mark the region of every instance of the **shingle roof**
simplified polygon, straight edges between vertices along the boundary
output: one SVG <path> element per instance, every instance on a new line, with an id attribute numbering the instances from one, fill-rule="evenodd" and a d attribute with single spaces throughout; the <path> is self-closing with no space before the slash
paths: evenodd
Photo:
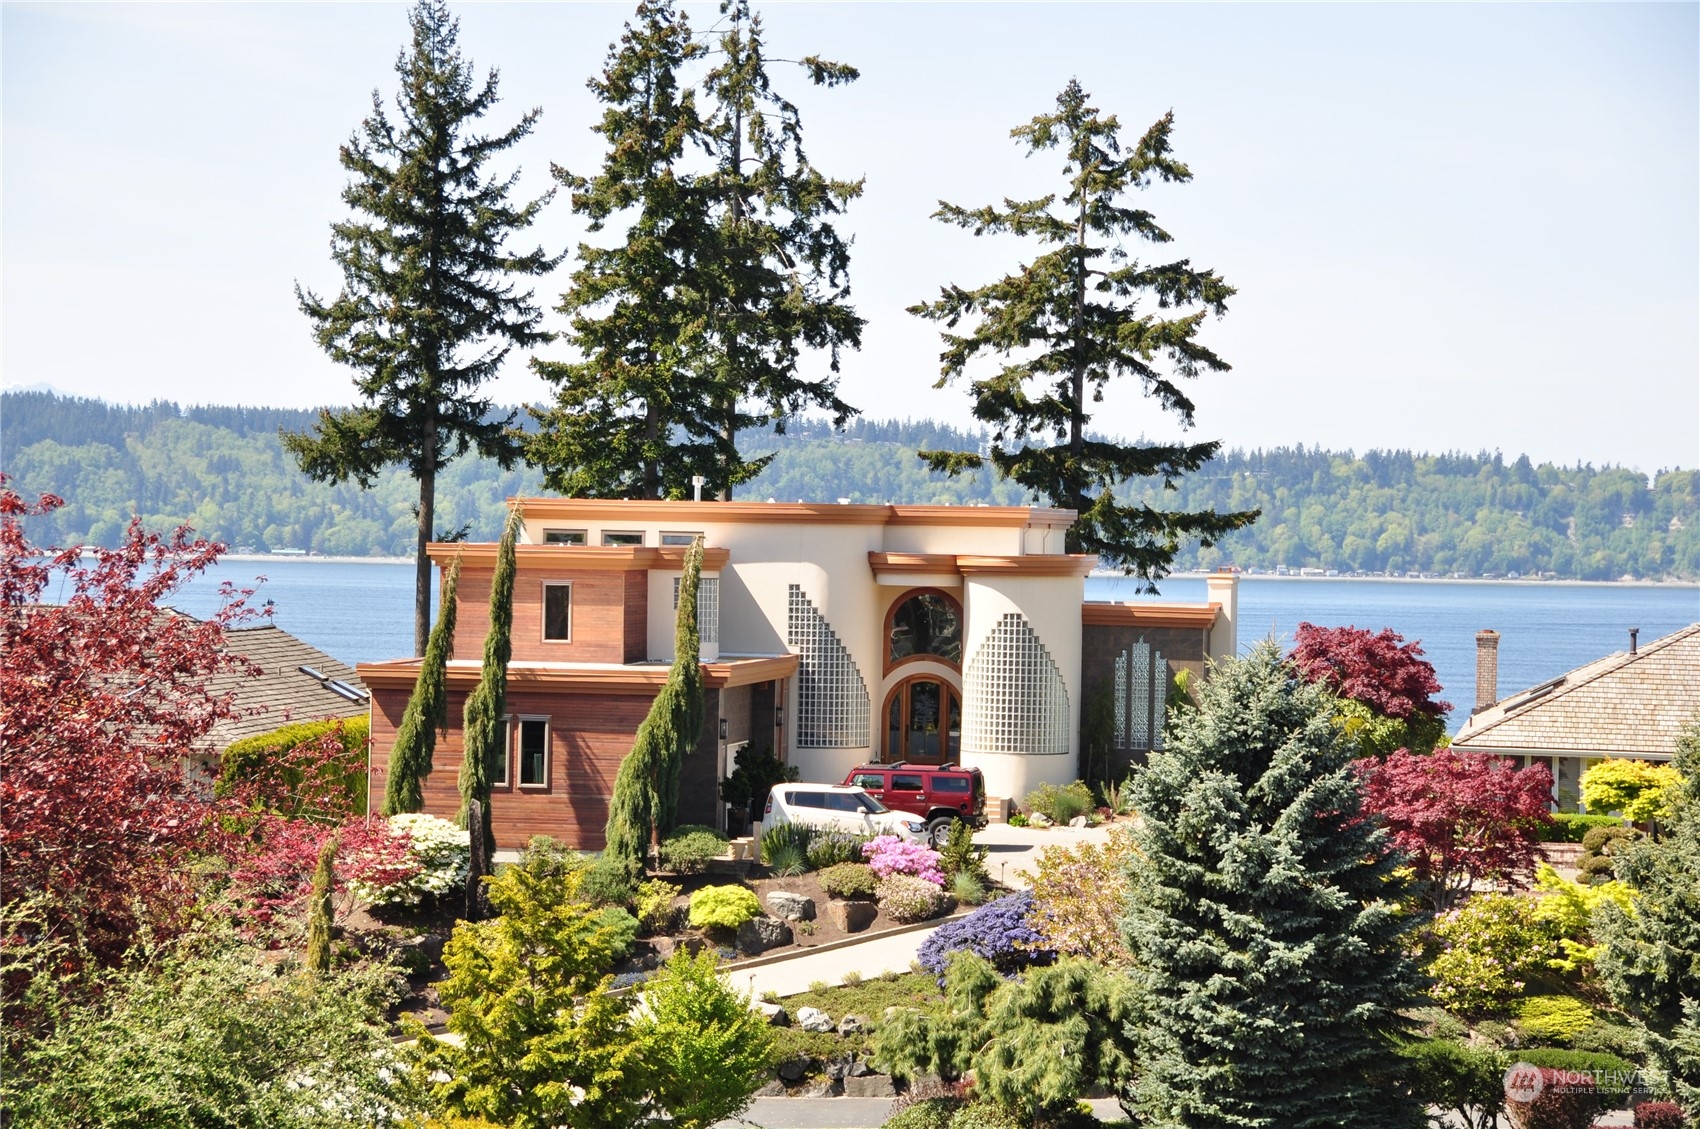
<path id="1" fill-rule="evenodd" d="M 212 731 L 208 744 L 221 751 L 236 740 L 271 731 L 289 723 L 366 715 L 369 693 L 353 669 L 272 624 L 227 630 L 227 649 L 249 660 L 261 673 L 258 678 L 232 672 L 217 676 L 208 687 L 215 695 L 233 691 L 238 715 L 220 722 Z M 334 682 L 347 687 L 356 697 L 337 692 Z M 299 670 L 307 667 L 323 678 Z"/>
<path id="2" fill-rule="evenodd" d="M 1453 741 L 1453 748 L 1466 750 L 1668 759 L 1683 727 L 1700 717 L 1700 622 L 1645 645 L 1633 654 L 1620 651 L 1553 680 L 1510 696 L 1473 715 Z"/>

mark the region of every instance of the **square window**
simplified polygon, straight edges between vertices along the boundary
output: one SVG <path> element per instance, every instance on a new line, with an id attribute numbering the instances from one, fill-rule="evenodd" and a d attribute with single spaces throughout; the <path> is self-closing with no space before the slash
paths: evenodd
<path id="1" fill-rule="evenodd" d="M 571 642 L 571 595 L 572 587 L 570 583 L 545 583 L 543 587 L 543 641 Z"/>
<path id="2" fill-rule="evenodd" d="M 546 787 L 548 783 L 548 719 L 522 718 L 519 722 L 518 746 L 519 780 L 520 787 Z"/>
<path id="3" fill-rule="evenodd" d="M 586 545 L 586 532 L 582 530 L 554 529 L 544 529 L 543 534 L 543 543 L 549 545 L 559 545 L 582 546 Z"/>
<path id="4" fill-rule="evenodd" d="M 642 547 L 645 542 L 645 534 L 640 531 L 603 531 L 602 536 L 602 545 L 608 547 Z"/>
<path id="5" fill-rule="evenodd" d="M 689 547 L 702 534 L 698 532 L 663 532 L 660 536 L 660 545 L 667 546 Z"/>

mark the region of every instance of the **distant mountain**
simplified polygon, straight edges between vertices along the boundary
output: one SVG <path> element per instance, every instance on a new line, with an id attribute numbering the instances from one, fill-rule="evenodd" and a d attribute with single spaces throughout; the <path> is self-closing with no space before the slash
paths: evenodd
<path id="1" fill-rule="evenodd" d="M 1314 568 L 1358 572 L 1700 580 L 1700 474 L 1666 470 L 1653 478 L 1619 467 L 1533 465 L 1525 456 L 1506 462 L 1498 453 L 1334 452 L 1302 447 L 1225 453 L 1170 491 L 1142 482 L 1128 492 L 1158 509 L 1262 509 L 1262 519 L 1211 548 L 1182 545 L 1176 568 L 1206 568 L 1228 563 L 1264 570 Z M 183 523 L 243 550 L 293 548 L 338 555 L 406 555 L 412 551 L 414 485 L 401 471 L 389 471 L 370 492 L 309 482 L 283 451 L 276 432 L 311 427 L 315 411 L 173 404 L 118 406 L 45 392 L 0 393 L 0 467 L 26 497 L 49 491 L 67 499 L 66 507 L 31 526 L 37 543 L 113 543 L 132 514 L 161 530 Z M 870 502 L 1023 504 L 1025 492 L 985 471 L 955 480 L 932 475 L 914 455 L 917 448 L 976 450 L 987 436 L 926 420 L 856 421 L 839 433 L 821 421 L 791 421 L 784 436 L 749 431 L 739 441 L 746 454 L 776 456 L 761 476 L 740 490 L 741 498 Z M 474 540 L 497 537 L 507 496 L 540 493 L 540 475 L 464 458 L 451 463 L 438 478 L 438 519 L 443 530 L 469 524 Z"/>

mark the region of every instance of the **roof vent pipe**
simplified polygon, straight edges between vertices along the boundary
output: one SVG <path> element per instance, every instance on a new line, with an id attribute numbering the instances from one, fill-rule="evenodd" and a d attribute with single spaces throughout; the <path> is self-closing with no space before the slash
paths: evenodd
<path id="1" fill-rule="evenodd" d="M 1632 656 L 1637 653 L 1638 645 L 1637 641 L 1639 629 L 1638 627 L 1629 627 L 1629 654 Z"/>

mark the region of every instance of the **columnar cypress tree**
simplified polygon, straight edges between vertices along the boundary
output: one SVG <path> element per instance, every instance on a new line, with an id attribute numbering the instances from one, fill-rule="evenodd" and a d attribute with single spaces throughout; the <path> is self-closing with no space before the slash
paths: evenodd
<path id="1" fill-rule="evenodd" d="M 1200 707 L 1178 718 L 1173 736 L 1133 778 L 1134 805 L 1142 817 L 1129 870 L 1129 908 L 1124 924 L 1141 1001 L 1133 1058 L 1141 1071 L 1130 1096 L 1150 1127 L 1337 1127 L 1422 1125 L 1421 1110 L 1384 1081 L 1400 1007 L 1412 1001 L 1417 975 L 1400 939 L 1416 922 L 1399 908 L 1405 887 L 1385 833 L 1360 817 L 1360 785 L 1350 765 L 1356 747 L 1334 726 L 1327 692 L 1295 679 L 1270 643 L 1243 660 L 1220 663 L 1202 687 Z"/>
<path id="2" fill-rule="evenodd" d="M 444 575 L 441 613 L 431 632 L 416 682 L 398 730 L 391 754 L 382 815 L 423 811 L 422 783 L 432 770 L 437 731 L 446 727 L 447 711 L 446 664 L 452 657 L 457 607 L 457 588 L 461 562 L 458 554 Z"/>
<path id="3" fill-rule="evenodd" d="M 501 743 L 507 666 L 510 660 L 513 594 L 516 567 L 515 546 L 522 521 L 523 504 L 516 501 L 505 524 L 492 576 L 489 605 L 489 629 L 486 640 L 479 684 L 465 702 L 463 718 L 463 758 L 458 778 L 462 804 L 457 820 L 464 828 L 468 823 L 468 804 L 477 799 L 481 812 L 481 828 L 473 832 L 482 836 L 486 861 L 496 848 L 492 827 L 490 766 L 496 755 L 506 755 Z M 476 883 L 484 874 L 471 874 L 468 881 Z"/>
<path id="4" fill-rule="evenodd" d="M 684 755 L 694 748 L 701 730 L 703 704 L 697 617 L 697 591 L 704 547 L 699 537 L 688 550 L 680 583 L 675 630 L 675 657 L 667 679 L 636 734 L 633 749 L 622 761 L 614 786 L 605 833 L 604 857 L 620 860 L 633 874 L 641 870 L 646 851 L 659 846 L 660 839 L 675 827 L 679 781 Z"/>
<path id="5" fill-rule="evenodd" d="M 1256 519 L 1258 513 L 1168 512 L 1116 502 L 1115 487 L 1127 478 L 1160 476 L 1165 483 L 1197 469 L 1217 452 L 1219 441 L 1188 444 L 1125 444 L 1088 435 L 1090 402 L 1100 401 L 1111 377 L 1131 377 L 1185 428 L 1193 425 L 1194 406 L 1179 381 L 1231 367 L 1196 338 L 1207 314 L 1222 315 L 1235 290 L 1211 270 L 1195 270 L 1188 259 L 1153 265 L 1132 259 L 1120 241 L 1129 236 L 1160 245 L 1172 241 L 1149 212 L 1118 203 L 1123 194 L 1156 181 L 1187 182 L 1191 171 L 1170 153 L 1171 113 L 1158 120 L 1128 152 L 1121 148 L 1117 118 L 1101 116 L 1077 81 L 1071 80 L 1057 99 L 1057 109 L 1011 132 L 1031 153 L 1062 148 L 1067 189 L 1056 212 L 1057 195 L 973 210 L 942 202 L 934 217 L 981 235 L 1003 233 L 1034 238 L 1051 249 L 998 281 L 970 290 L 947 285 L 937 301 L 911 306 L 910 312 L 945 324 L 940 387 L 967 372 L 970 362 L 988 353 L 1003 359 L 999 369 L 971 380 L 974 415 L 994 429 L 990 453 L 920 452 L 932 468 L 955 475 L 990 461 L 1000 476 L 1012 479 L 1051 505 L 1078 511 L 1066 538 L 1067 551 L 1092 553 L 1150 582 L 1165 575 L 1182 537 L 1197 537 L 1205 544 Z M 965 318 L 975 322 L 965 333 L 953 332 Z M 1155 302 L 1156 311 L 1139 309 L 1140 299 Z"/>
<path id="6" fill-rule="evenodd" d="M 511 255 L 504 248 L 509 237 L 531 225 L 548 196 L 515 207 L 508 199 L 517 175 L 492 176 L 486 164 L 530 133 L 541 111 L 533 109 L 505 133 L 475 134 L 473 125 L 498 102 L 496 71 L 476 86 L 474 69 L 458 52 L 458 25 L 443 0 L 418 0 L 409 15 L 413 43 L 395 64 L 402 83 L 393 123 L 375 91 L 372 113 L 339 153 L 350 178 L 342 197 L 355 216 L 333 225 L 332 256 L 343 274 L 343 289 L 333 301 L 297 287 L 299 305 L 313 323 L 315 338 L 332 359 L 353 369 L 362 405 L 342 412 L 322 412 L 315 434 L 284 434 L 284 442 L 310 477 L 338 483 L 352 479 L 368 489 L 385 465 L 404 464 L 418 483 L 414 653 L 424 654 L 430 620 L 430 562 L 426 549 L 433 536 L 435 479 L 440 466 L 472 449 L 508 468 L 519 455 L 519 444 L 478 388 L 497 373 L 510 349 L 549 341 L 530 291 L 515 293 L 513 277 L 548 273 L 560 259 L 540 250 Z"/>
<path id="7" fill-rule="evenodd" d="M 338 837 L 332 833 L 322 846 L 311 882 L 308 901 L 309 913 L 306 960 L 306 967 L 312 972 L 325 973 L 330 972 L 331 962 L 332 908 L 331 902 L 334 883 L 334 860 L 338 847 Z"/>

